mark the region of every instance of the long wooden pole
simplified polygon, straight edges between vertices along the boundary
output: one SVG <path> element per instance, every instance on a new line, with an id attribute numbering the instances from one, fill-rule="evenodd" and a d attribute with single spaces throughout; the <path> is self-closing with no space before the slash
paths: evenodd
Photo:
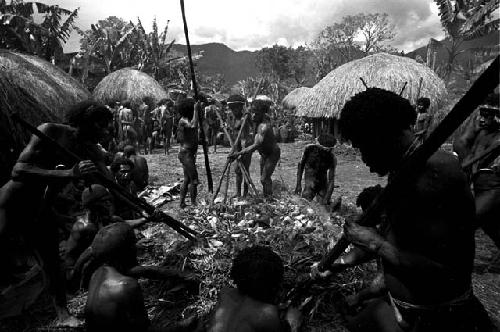
<path id="1" fill-rule="evenodd" d="M 191 78 L 193 89 L 195 97 L 198 101 L 198 91 L 196 81 L 194 66 L 192 58 L 191 48 L 189 39 L 189 35 L 187 22 L 185 14 L 184 0 L 180 0 L 180 3 L 183 21 L 187 50 L 190 67 Z M 208 148 L 205 135 L 203 128 L 203 117 L 199 114 L 200 137 L 202 141 L 202 145 L 203 149 L 205 166 L 207 178 L 208 189 L 211 194 L 213 191 L 213 183 L 209 160 L 208 153 Z"/>

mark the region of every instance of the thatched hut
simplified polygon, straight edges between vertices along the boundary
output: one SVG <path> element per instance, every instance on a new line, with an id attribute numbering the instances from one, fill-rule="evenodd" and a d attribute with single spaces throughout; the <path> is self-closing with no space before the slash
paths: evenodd
<path id="1" fill-rule="evenodd" d="M 164 98 L 169 98 L 168 94 L 156 80 L 147 74 L 143 72 L 129 68 L 124 68 L 111 73 L 102 79 L 93 91 L 93 96 L 95 100 L 105 104 L 116 101 L 128 100 L 135 106 L 140 105 L 144 97 L 149 97 L 153 99 L 155 103 Z"/>
<path id="2" fill-rule="evenodd" d="M 311 89 L 312 88 L 304 87 L 300 87 L 293 90 L 285 96 L 282 102 L 284 109 L 291 110 L 295 110 L 298 104 L 305 96 Z"/>
<path id="3" fill-rule="evenodd" d="M 411 103 L 415 103 L 418 96 L 430 98 L 431 102 L 430 112 L 431 116 L 439 110 L 442 101 L 447 95 L 445 84 L 429 67 L 410 58 L 382 53 L 378 53 L 345 64 L 332 71 L 319 82 L 302 98 L 297 107 L 296 115 L 301 116 L 315 118 L 331 119 L 328 127 L 338 137 L 337 120 L 344 105 L 352 96 L 366 89 L 360 77 L 364 80 L 368 87 L 377 87 L 392 91 L 399 94 L 406 84 L 402 96 L 409 99 Z"/>
<path id="4" fill-rule="evenodd" d="M 12 122 L 9 113 L 18 112 L 23 119 L 36 126 L 44 122 L 55 122 L 62 121 L 65 111 L 73 104 L 91 98 L 90 94 L 83 85 L 60 69 L 48 62 L 35 56 L 17 53 L 9 50 L 0 49 L 0 186 L 8 177 L 13 163 L 31 135 Z"/>

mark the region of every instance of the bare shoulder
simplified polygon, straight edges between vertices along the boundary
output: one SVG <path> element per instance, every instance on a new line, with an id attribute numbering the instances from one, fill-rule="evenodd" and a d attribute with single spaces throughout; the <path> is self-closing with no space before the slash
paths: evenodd
<path id="1" fill-rule="evenodd" d="M 53 138 L 61 136 L 63 134 L 73 133 L 76 131 L 75 128 L 70 127 L 70 126 L 58 123 L 42 123 L 44 124 L 39 125 L 37 129 L 48 136 Z"/>
<path id="2" fill-rule="evenodd" d="M 269 304 L 266 304 L 261 306 L 255 313 L 256 321 L 257 329 L 263 331 L 275 331 L 275 332 L 283 330 L 282 324 L 279 317 L 279 311 L 277 306 Z"/>

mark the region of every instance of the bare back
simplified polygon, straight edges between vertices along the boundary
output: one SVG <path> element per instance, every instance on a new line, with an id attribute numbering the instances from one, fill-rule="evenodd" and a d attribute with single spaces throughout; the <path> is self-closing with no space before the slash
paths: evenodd
<path id="1" fill-rule="evenodd" d="M 237 289 L 228 288 L 221 291 L 214 314 L 210 323 L 209 332 L 231 332 L 235 331 L 244 332 L 255 332 L 259 331 L 266 332 L 278 332 L 283 331 L 279 318 L 277 306 L 257 301 L 241 294 Z"/>
<path id="2" fill-rule="evenodd" d="M 255 141 L 262 140 L 262 142 L 257 151 L 263 156 L 270 156 L 277 152 L 279 148 L 272 126 L 268 123 L 264 122 L 264 123 L 259 124 L 255 137 Z"/>

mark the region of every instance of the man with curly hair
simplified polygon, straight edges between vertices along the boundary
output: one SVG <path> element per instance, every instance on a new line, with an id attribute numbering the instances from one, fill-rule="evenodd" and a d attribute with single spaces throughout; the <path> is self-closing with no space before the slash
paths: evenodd
<path id="1" fill-rule="evenodd" d="M 34 135 L 19 157 L 17 162 L 13 168 L 11 180 L 0 189 L 0 246 L 6 243 L 10 234 L 22 234 L 23 238 L 41 255 L 49 280 L 49 291 L 53 297 L 59 325 L 70 326 L 78 325 L 78 320 L 70 315 L 67 308 L 64 280 L 59 264 L 57 229 L 51 209 L 52 201 L 60 190 L 72 179 L 83 177 L 88 178 L 96 171 L 109 175 L 102 152 L 97 143 L 109 134 L 108 128 L 112 120 L 112 113 L 103 105 L 88 101 L 74 106 L 67 114 L 67 124 L 49 123 L 42 124 L 38 128 L 41 132 L 58 142 L 63 147 L 72 151 L 86 160 L 76 164 L 75 162 Z M 16 271 L 16 267 L 12 265 L 11 254 L 7 248 L 0 248 L 0 264 L 5 272 L 2 279 L 9 284 L 15 280 L 8 280 L 8 276 Z"/>
<path id="2" fill-rule="evenodd" d="M 323 134 L 319 136 L 317 144 L 310 144 L 306 146 L 297 170 L 297 180 L 295 193 L 311 201 L 316 197 L 321 204 L 328 205 L 330 201 L 335 185 L 335 172 L 337 160 L 334 154 L 334 147 L 336 143 L 336 138 L 329 134 Z M 301 185 L 303 172 L 305 171 L 305 182 L 303 191 Z"/>
<path id="3" fill-rule="evenodd" d="M 391 197 L 385 208 L 384 217 L 388 225 L 382 235 L 375 228 L 362 226 L 354 222 L 346 222 L 344 232 L 351 243 L 364 251 L 366 255 L 358 255 L 359 261 L 366 261 L 367 255 L 381 259 L 388 296 L 375 301 L 349 323 L 350 331 L 491 331 L 491 324 L 484 309 L 472 292 L 471 276 L 474 257 L 474 220 L 475 216 L 474 201 L 467 180 L 456 158 L 450 153 L 439 150 L 427 162 L 423 170 L 407 182 L 403 190 Z M 359 149 L 364 163 L 375 173 L 381 176 L 387 175 L 390 183 L 394 173 L 407 155 L 413 151 L 418 143 L 413 131 L 416 115 L 409 101 L 392 92 L 376 88 L 370 88 L 351 98 L 341 111 L 341 129 L 344 137 L 352 142 L 353 146 Z M 345 260 L 342 256 L 334 265 L 341 265 Z M 348 265 L 357 265 L 352 259 Z"/>
<path id="4" fill-rule="evenodd" d="M 252 121 L 254 125 L 255 137 L 251 145 L 239 151 L 233 153 L 228 156 L 229 160 L 234 160 L 239 157 L 243 157 L 249 155 L 254 151 L 257 150 L 261 156 L 260 164 L 261 176 L 261 183 L 263 187 L 263 191 L 264 197 L 268 197 L 272 196 L 272 181 L 271 177 L 280 158 L 280 148 L 278 145 L 268 114 L 270 107 L 269 103 L 267 101 L 259 100 L 254 100 L 251 107 L 252 115 Z"/>
<path id="5" fill-rule="evenodd" d="M 294 308 L 289 308 L 284 319 L 280 319 L 280 314 L 276 303 L 279 290 L 283 280 L 284 268 L 281 258 L 268 247 L 260 246 L 247 247 L 239 252 L 233 262 L 231 270 L 231 277 L 238 288 L 224 288 L 219 295 L 214 314 L 208 328 L 208 332 L 253 331 L 267 331 L 271 332 L 290 331 L 298 331 L 300 324 L 300 312 Z"/>

